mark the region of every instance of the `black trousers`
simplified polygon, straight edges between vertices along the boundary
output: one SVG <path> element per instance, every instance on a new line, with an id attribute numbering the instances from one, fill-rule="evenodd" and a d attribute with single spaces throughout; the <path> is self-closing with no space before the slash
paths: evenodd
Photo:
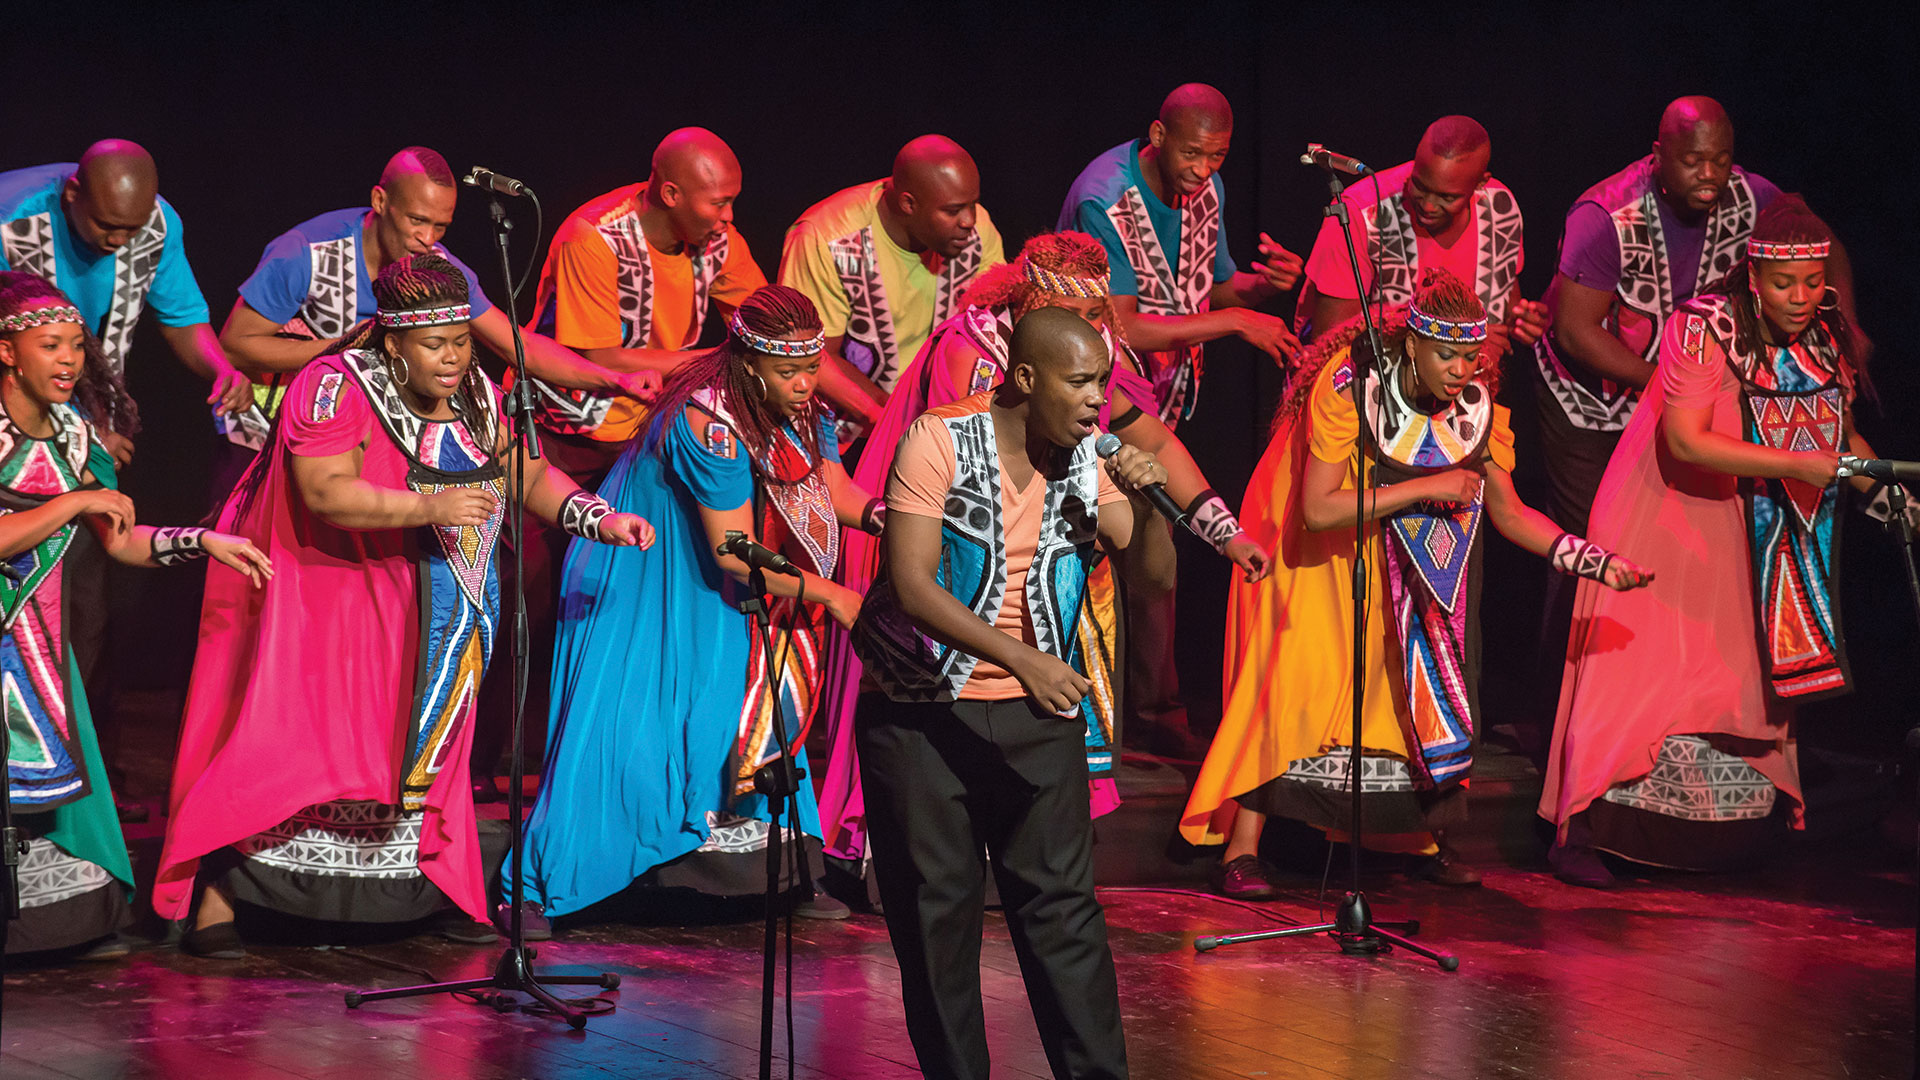
<path id="1" fill-rule="evenodd" d="M 1091 825 L 1082 727 L 1078 721 L 1037 714 L 1026 700 L 909 704 L 868 693 L 858 703 L 856 731 L 875 871 L 901 976 L 907 1025 L 923 1074 L 932 1080 L 988 1080 L 989 1066 L 980 976 L 984 884 L 989 858 L 1042 1043 L 1056 1078 L 1123 1078 L 1127 1071 L 1116 978 L 1103 911 L 1094 894 Z"/>

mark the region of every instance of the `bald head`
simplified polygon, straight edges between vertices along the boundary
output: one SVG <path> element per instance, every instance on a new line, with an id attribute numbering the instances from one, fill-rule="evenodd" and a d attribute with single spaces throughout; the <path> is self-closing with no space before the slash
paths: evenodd
<path id="1" fill-rule="evenodd" d="M 972 156 L 949 137 L 929 134 L 910 141 L 897 153 L 886 198 L 899 226 L 906 235 L 909 251 L 931 250 L 945 259 L 958 255 L 973 238 L 980 193 L 980 176 Z"/>
<path id="2" fill-rule="evenodd" d="M 1662 143 L 1683 141 L 1699 127 L 1724 128 L 1730 136 L 1732 128 L 1731 121 L 1724 109 L 1715 99 L 1700 95 L 1679 97 L 1669 104 L 1663 112 L 1658 129 L 1658 138 Z"/>
<path id="3" fill-rule="evenodd" d="M 140 145 L 127 140 L 107 139 L 95 143 L 82 154 L 74 176 L 67 181 L 62 191 L 62 204 L 71 228 L 88 246 L 102 253 L 112 253 L 125 245 L 152 216 L 157 202 L 157 171 L 151 155 Z"/>
<path id="4" fill-rule="evenodd" d="M 1167 129 L 1183 134 L 1230 133 L 1233 126 L 1232 110 L 1225 96 L 1214 87 L 1201 83 L 1187 83 L 1174 89 L 1163 102 L 1158 115 L 1159 122 Z"/>
<path id="5" fill-rule="evenodd" d="M 1712 98 L 1697 95 L 1677 98 L 1663 112 L 1654 149 L 1656 176 L 1661 196 L 1675 212 L 1689 218 L 1706 214 L 1717 204 L 1730 179 L 1733 166 L 1734 128 L 1723 107 Z"/>
<path id="6" fill-rule="evenodd" d="M 1029 364 L 1039 369 L 1052 370 L 1071 365 L 1082 359 L 1105 360 L 1107 348 L 1100 335 L 1086 319 L 1067 309 L 1048 307 L 1031 311 L 1016 324 L 1009 343 L 1009 364 Z"/>
<path id="7" fill-rule="evenodd" d="M 1460 158 L 1478 154 L 1490 155 L 1490 139 L 1484 127 L 1471 117 L 1460 115 L 1445 116 L 1429 125 L 1422 137 L 1417 152 L 1445 158 Z"/>
<path id="8" fill-rule="evenodd" d="M 741 170 L 737 157 L 725 142 L 709 130 L 697 127 L 687 127 L 670 132 L 656 147 L 651 160 L 651 180 L 656 183 L 673 183 L 686 190 L 729 183 L 737 185 Z"/>

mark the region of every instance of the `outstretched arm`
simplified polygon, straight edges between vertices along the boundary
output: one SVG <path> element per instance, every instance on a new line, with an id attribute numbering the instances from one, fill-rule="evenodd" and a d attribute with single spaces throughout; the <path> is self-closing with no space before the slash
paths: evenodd
<path id="1" fill-rule="evenodd" d="M 212 390 L 206 402 L 223 415 L 240 412 L 252 403 L 251 380 L 229 361 L 210 323 L 197 323 L 183 326 L 160 326 L 160 332 L 172 350 L 187 368 L 211 382 Z"/>
<path id="2" fill-rule="evenodd" d="M 1484 497 L 1488 518 L 1504 537 L 1533 554 L 1551 558 L 1555 553 L 1556 544 L 1564 544 L 1568 534 L 1543 514 L 1525 504 L 1514 489 L 1510 474 L 1504 469 L 1490 463 L 1487 467 Z M 1616 553 L 1605 559 L 1599 580 L 1611 588 L 1624 591 L 1650 583 L 1655 576 Z"/>
<path id="3" fill-rule="evenodd" d="M 784 574 L 764 574 L 767 593 L 782 597 L 799 597 L 804 584 L 805 599 L 822 604 L 841 627 L 850 629 L 857 618 L 861 607 L 862 597 L 850 589 L 803 569 L 799 578 Z M 718 510 L 699 504 L 699 511 L 709 550 L 717 549 L 727 538 L 728 531 L 737 531 L 756 541 L 758 537 L 753 518 L 752 505 L 750 501 L 730 510 Z M 714 557 L 720 569 L 736 581 L 745 583 L 751 574 L 748 565 L 733 555 L 716 555 Z"/>
<path id="4" fill-rule="evenodd" d="M 238 298 L 219 334 L 219 342 L 237 367 L 250 374 L 264 374 L 296 371 L 331 346 L 330 341 L 308 340 L 280 336 L 283 326 L 256 311 L 242 298 Z"/>
<path id="5" fill-rule="evenodd" d="M 1602 377 L 1627 386 L 1642 388 L 1647 387 L 1657 367 L 1625 345 L 1605 324 L 1616 294 L 1580 284 L 1563 275 L 1557 275 L 1552 284 L 1553 307 L 1552 326 L 1556 354 Z"/>
<path id="6" fill-rule="evenodd" d="M 1126 340 L 1137 350 L 1156 352 L 1182 348 L 1232 336 L 1239 336 L 1284 366 L 1299 349 L 1299 342 L 1281 320 L 1248 307 L 1232 306 L 1186 315 L 1162 315 L 1139 312 L 1137 296 L 1113 295 L 1110 300 L 1115 320 L 1121 327 Z"/>
<path id="7" fill-rule="evenodd" d="M 1831 482 L 1837 470 L 1839 454 L 1833 451 L 1787 451 L 1759 445 L 1711 429 L 1712 406 L 1677 407 L 1669 400 L 1661 417 L 1662 436 L 1669 451 L 1680 461 L 1724 474 L 1742 477 L 1796 479 L 1821 487 Z"/>
<path id="8" fill-rule="evenodd" d="M 530 375 L 559 387 L 607 393 L 627 394 L 643 400 L 650 400 L 660 386 L 660 375 L 651 371 L 619 372 L 590 361 L 543 334 L 522 330 L 527 369 Z M 491 307 L 470 321 L 474 333 L 487 348 L 510 363 L 514 355 L 513 329 L 504 312 L 499 307 Z"/>
<path id="9" fill-rule="evenodd" d="M 1137 408 L 1125 392 L 1114 388 L 1112 392 L 1112 412 L 1117 418 L 1137 414 L 1116 432 L 1123 444 L 1134 447 L 1152 456 L 1165 468 L 1168 478 L 1164 488 L 1177 505 L 1209 520 L 1194 522 L 1194 532 L 1241 568 L 1250 582 L 1263 579 L 1271 569 L 1271 554 L 1254 542 L 1232 518 L 1231 512 L 1213 489 L 1183 443 L 1158 417 Z M 1218 506 L 1194 506 L 1205 495 L 1210 503 L 1218 500 Z M 1224 513 L 1225 517 L 1215 522 L 1217 514 Z"/>

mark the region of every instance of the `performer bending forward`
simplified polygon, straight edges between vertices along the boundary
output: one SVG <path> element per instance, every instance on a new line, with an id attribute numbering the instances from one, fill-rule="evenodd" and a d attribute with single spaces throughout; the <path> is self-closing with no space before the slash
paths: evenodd
<path id="1" fill-rule="evenodd" d="M 1091 568 L 1105 551 L 1119 557 L 1119 572 L 1139 588 L 1166 590 L 1174 580 L 1171 537 L 1137 489 L 1168 477 L 1151 455 L 1123 446 L 1104 468 L 1093 453 L 1112 355 L 1095 328 L 1070 311 L 1044 307 L 1023 317 L 1011 336 L 1007 374 L 996 389 L 933 410 L 916 421 L 899 444 L 888 486 L 889 528 L 883 565 L 855 635 L 867 676 L 880 691 L 862 697 L 855 723 L 879 886 L 898 962 L 909 1032 L 925 1076 L 986 1079 L 989 1069 L 979 972 L 985 870 L 991 862 L 1047 1058 L 1056 1077 L 1121 1077 L 1127 1074 L 1115 975 L 1101 907 L 1094 896 L 1082 699 L 1090 689 L 1074 629 Z"/>
<path id="2" fill-rule="evenodd" d="M 230 869 L 208 873 L 186 951 L 225 958 L 244 955 L 232 922 L 232 896 L 304 917 L 388 923 L 426 916 L 451 901 L 477 919 L 485 919 L 486 888 L 467 773 L 474 699 L 495 640 L 501 598 L 494 560 L 508 482 L 497 389 L 473 362 L 468 282 L 458 267 L 435 253 L 391 261 L 373 284 L 378 314 L 337 351 L 318 356 L 293 379 L 269 443 L 222 510 L 221 522 L 273 552 L 281 574 L 269 589 L 252 593 L 235 574 L 210 573 L 173 782 L 171 819 L 155 888 L 155 908 L 166 918 L 185 916 L 200 859 L 231 844 Z M 642 518 L 616 512 L 539 459 L 525 460 L 525 499 L 532 514 L 581 536 L 611 544 L 648 546 L 653 530 Z M 464 927 L 459 940 L 492 940 L 485 927 Z"/>
<path id="3" fill-rule="evenodd" d="M 1255 850 L 1267 815 L 1282 814 L 1336 834 L 1350 822 L 1352 612 L 1350 591 L 1356 484 L 1367 486 L 1368 569 L 1361 777 L 1369 844 L 1385 849 L 1433 854 L 1425 873 L 1442 884 L 1475 885 L 1480 877 L 1445 846 L 1443 829 L 1465 818 L 1465 781 L 1478 735 L 1480 525 L 1484 516 L 1504 536 L 1562 569 L 1626 590 L 1649 580 L 1636 566 L 1561 531 L 1518 499 L 1512 485 L 1513 449 L 1506 409 L 1495 404 L 1493 374 L 1475 372 L 1488 329 L 1485 307 L 1473 291 L 1445 270 L 1430 270 L 1407 305 L 1387 310 L 1381 323 L 1383 356 L 1367 366 L 1367 383 L 1356 390 L 1351 351 L 1367 348 L 1357 319 L 1329 332 L 1310 350 L 1285 395 L 1272 441 L 1250 482 L 1243 516 L 1257 541 L 1274 545 L 1277 568 L 1264 583 L 1232 585 L 1226 646 L 1223 720 L 1186 808 L 1180 831 L 1193 844 L 1226 842 L 1219 885 L 1229 895 L 1259 895 L 1273 888 Z"/>
<path id="4" fill-rule="evenodd" d="M 6 681 L 7 799 L 28 847 L 17 869 L 21 913 L 4 928 L 8 955 L 95 943 L 88 959 L 123 954 L 127 947 L 110 936 L 126 921 L 133 878 L 69 632 L 74 605 L 67 560 L 81 523 L 93 530 L 109 557 L 131 565 L 169 566 L 210 554 L 258 586 L 272 572 L 266 559 L 244 539 L 196 528 L 134 526 L 134 506 L 116 487 L 115 466 L 92 416 L 128 437 L 137 433 L 137 413 L 80 312 L 58 288 L 27 272 L 0 271 L 0 508 L 0 610 L 4 615 L 0 663 Z"/>
<path id="5" fill-rule="evenodd" d="M 764 797 L 752 791 L 751 774 L 779 754 L 771 730 L 777 707 L 799 745 L 821 680 L 817 653 L 825 615 L 846 628 L 859 613 L 861 596 L 829 580 L 838 558 L 841 524 L 878 528 L 875 501 L 852 484 L 839 462 L 831 412 L 817 397 L 824 339 L 818 314 L 803 294 L 784 286 L 765 286 L 747 297 L 730 319 L 728 341 L 676 370 L 642 432 L 616 462 L 601 491 L 615 506 L 643 513 L 662 527 L 659 549 L 645 558 L 575 544 L 564 561 L 547 764 L 526 837 L 526 885 L 553 915 L 575 912 L 633 884 L 692 887 L 714 895 L 762 894 L 770 814 Z M 748 566 L 714 551 L 733 529 L 785 553 L 806 571 L 802 578 L 770 574 L 780 701 L 768 692 L 768 658 L 738 605 Z M 810 781 L 801 783 L 800 828 L 817 838 L 818 812 Z M 803 909 L 804 913 L 846 915 L 844 906 Z"/>
<path id="6" fill-rule="evenodd" d="M 1875 456 L 1852 427 L 1851 402 L 1864 382 L 1861 349 L 1827 282 L 1828 259 L 1837 253 L 1830 230 L 1795 196 L 1782 195 L 1762 211 L 1729 278 L 1679 309 L 1662 331 L 1657 373 L 1623 435 L 1594 500 L 1592 536 L 1653 551 L 1659 583 L 1642 594 L 1621 598 L 1579 588 L 1541 814 L 1559 826 L 1552 862 L 1562 880 L 1602 888 L 1614 880 L 1595 847 L 1647 864 L 1718 870 L 1751 859 L 1776 833 L 1778 816 L 1799 827 L 1803 812 L 1791 726 L 1792 704 L 1848 689 L 1835 578 L 1839 452 Z M 1855 489 L 1872 492 L 1872 482 L 1856 477 Z"/>

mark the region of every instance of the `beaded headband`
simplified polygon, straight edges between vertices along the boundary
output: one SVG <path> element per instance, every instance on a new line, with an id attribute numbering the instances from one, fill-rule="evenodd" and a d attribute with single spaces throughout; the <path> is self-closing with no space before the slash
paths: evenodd
<path id="1" fill-rule="evenodd" d="M 1408 309 L 1408 329 L 1425 337 L 1445 342 L 1476 343 L 1485 341 L 1488 335 L 1488 322 L 1485 318 L 1469 321 L 1454 321 L 1444 320 L 1424 312 L 1409 302 Z"/>
<path id="2" fill-rule="evenodd" d="M 471 320 L 471 306 L 467 302 L 439 307 L 393 311 L 381 309 L 377 313 L 377 320 L 380 326 L 390 328 L 415 328 L 467 322 Z"/>
<path id="3" fill-rule="evenodd" d="M 1753 259 L 1787 261 L 1821 259 L 1828 257 L 1831 247 L 1831 241 L 1820 241 L 1808 243 L 1768 242 L 1750 238 L 1747 242 L 1746 251 L 1748 257 Z"/>
<path id="4" fill-rule="evenodd" d="M 1049 292 L 1062 295 L 1083 298 L 1105 297 L 1109 295 L 1110 274 L 1102 274 L 1096 277 L 1085 277 L 1061 273 L 1044 268 L 1029 259 L 1022 259 L 1023 278 L 1029 283 Z"/>
<path id="5" fill-rule="evenodd" d="M 755 351 L 770 355 L 784 357 L 804 357 L 816 355 L 824 351 L 825 335 L 823 331 L 803 340 L 793 340 L 773 338 L 755 333 L 746 326 L 740 313 L 736 310 L 729 322 L 729 330 L 738 341 Z"/>
<path id="6" fill-rule="evenodd" d="M 11 332 L 57 323 L 74 323 L 86 326 L 85 321 L 78 309 L 70 305 L 44 307 L 0 318 L 0 330 Z"/>

